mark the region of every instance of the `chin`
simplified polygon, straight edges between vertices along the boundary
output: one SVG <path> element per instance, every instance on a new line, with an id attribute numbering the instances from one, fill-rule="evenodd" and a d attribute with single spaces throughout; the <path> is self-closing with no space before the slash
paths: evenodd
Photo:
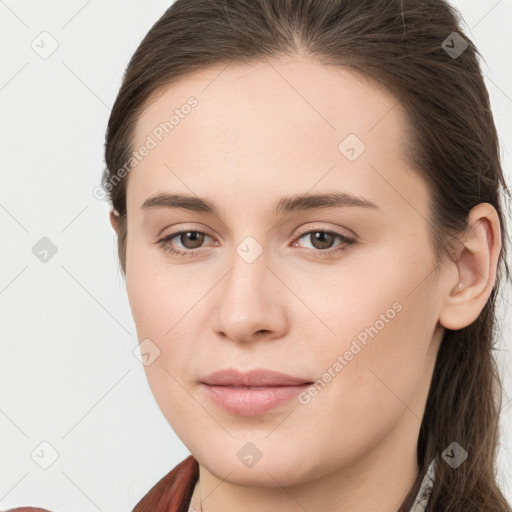
<path id="1" fill-rule="evenodd" d="M 272 448 L 262 449 L 261 459 L 251 463 L 249 453 L 254 449 L 244 442 L 235 441 L 236 449 L 231 450 L 224 444 L 215 448 L 211 446 L 202 448 L 197 452 L 191 452 L 201 465 L 209 472 L 218 478 L 235 485 L 246 486 L 272 487 L 296 485 L 320 476 L 320 468 L 310 467 L 306 464 L 307 460 L 296 445 L 290 446 L 288 452 L 282 450 L 278 455 Z M 265 451 L 272 453 L 265 456 Z M 247 462 L 242 461 L 246 458 Z M 254 444 L 258 443 L 257 439 Z"/>

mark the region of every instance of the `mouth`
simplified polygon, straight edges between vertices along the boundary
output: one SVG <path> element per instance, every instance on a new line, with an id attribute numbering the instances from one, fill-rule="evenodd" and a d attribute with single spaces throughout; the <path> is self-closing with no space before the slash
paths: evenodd
<path id="1" fill-rule="evenodd" d="M 216 372 L 199 382 L 202 390 L 215 405 L 233 414 L 246 417 L 262 415 L 279 406 L 291 400 L 310 386 L 314 382 L 298 377 L 294 377 L 283 373 L 259 369 L 244 374 L 233 368 Z"/>

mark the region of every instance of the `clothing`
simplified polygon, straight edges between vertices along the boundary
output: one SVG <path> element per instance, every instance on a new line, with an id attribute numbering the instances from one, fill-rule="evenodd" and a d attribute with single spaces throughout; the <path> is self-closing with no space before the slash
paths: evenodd
<path id="1" fill-rule="evenodd" d="M 424 512 L 427 506 L 430 499 L 432 489 L 435 475 L 436 462 L 434 458 L 431 462 L 422 480 L 414 502 L 407 512 Z M 401 509 L 397 512 L 406 512 Z"/>
<path id="2" fill-rule="evenodd" d="M 176 466 L 166 475 L 154 485 L 142 499 L 136 505 L 132 512 L 188 512 L 193 491 L 199 476 L 199 465 L 194 457 L 190 455 Z"/>
<path id="3" fill-rule="evenodd" d="M 199 464 L 191 454 L 176 466 L 166 475 L 157 482 L 136 505 L 132 512 L 189 512 L 191 498 L 199 476 Z M 435 459 L 430 465 L 422 481 L 413 506 L 407 512 L 424 512 L 429 500 L 435 474 Z M 26 507 L 11 509 L 4 512 L 51 512 L 44 509 Z M 190 512 L 197 512 L 195 508 L 190 508 Z"/>

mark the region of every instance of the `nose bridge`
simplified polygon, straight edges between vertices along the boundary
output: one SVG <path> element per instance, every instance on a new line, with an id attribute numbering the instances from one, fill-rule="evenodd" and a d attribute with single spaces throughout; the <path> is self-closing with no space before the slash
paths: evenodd
<path id="1" fill-rule="evenodd" d="M 230 260 L 231 270 L 226 278 L 225 297 L 227 301 L 232 300 L 235 306 L 238 305 L 242 311 L 250 305 L 254 308 L 260 307 L 266 303 L 265 297 L 267 290 L 269 268 L 268 253 L 263 247 L 255 238 L 248 236 L 241 241 L 235 248 Z"/>
<path id="2" fill-rule="evenodd" d="M 279 285 L 270 268 L 271 264 L 268 257 L 268 253 L 261 244 L 252 237 L 246 237 L 235 248 L 229 260 L 230 270 L 224 278 L 220 288 L 221 294 L 216 304 L 215 323 L 214 327 L 217 332 L 222 332 L 230 338 L 242 341 L 250 339 L 254 334 L 260 331 L 270 331 L 275 335 L 283 329 L 285 322 L 283 305 L 278 303 L 279 294 L 275 294 L 275 287 Z"/>

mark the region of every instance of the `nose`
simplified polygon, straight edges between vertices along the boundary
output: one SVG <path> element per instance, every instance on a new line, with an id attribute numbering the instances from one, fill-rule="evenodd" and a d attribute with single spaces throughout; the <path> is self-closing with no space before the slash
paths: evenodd
<path id="1" fill-rule="evenodd" d="M 278 276 L 279 271 L 273 268 L 265 251 L 253 261 L 235 252 L 230 261 L 231 267 L 221 280 L 216 287 L 217 291 L 213 298 L 215 302 L 213 318 L 213 328 L 217 335 L 241 343 L 253 342 L 259 340 L 270 340 L 282 337 L 288 327 L 288 321 L 286 301 L 290 299 L 290 293 Z"/>

